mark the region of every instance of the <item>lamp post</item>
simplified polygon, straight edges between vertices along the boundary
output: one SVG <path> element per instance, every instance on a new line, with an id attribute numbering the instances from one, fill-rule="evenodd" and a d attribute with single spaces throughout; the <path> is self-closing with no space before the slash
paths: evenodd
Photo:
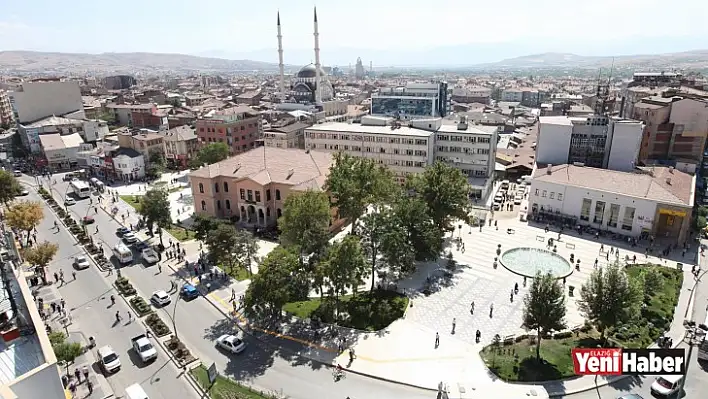
<path id="1" fill-rule="evenodd" d="M 680 387 L 678 391 L 679 393 L 683 392 L 688 373 L 688 369 L 690 365 L 690 361 L 692 354 L 694 345 L 700 345 L 705 337 L 708 327 L 704 324 L 697 324 L 694 320 L 684 321 L 684 326 L 686 327 L 689 349 L 687 357 L 685 375 L 686 375 L 681 381 Z M 693 296 L 697 285 L 705 274 L 708 273 L 708 270 L 705 270 L 697 277 L 693 287 L 691 295 Z"/>

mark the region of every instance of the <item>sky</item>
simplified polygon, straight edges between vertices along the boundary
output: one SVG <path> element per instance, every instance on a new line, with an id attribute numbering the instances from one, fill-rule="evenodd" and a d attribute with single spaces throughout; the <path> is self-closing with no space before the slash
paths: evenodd
<path id="1" fill-rule="evenodd" d="M 358 56 L 367 64 L 371 61 L 377 66 L 392 65 L 468 65 L 545 52 L 563 52 L 586 55 L 652 54 L 708 48 L 708 0 L 674 0 L 669 3 L 663 0 L 507 0 L 501 1 L 459 0 L 320 0 L 316 2 L 300 0 L 181 0 L 119 0 L 114 2 L 90 0 L 0 0 L 0 50 L 23 50 L 90 53 L 115 52 L 142 52 L 177 53 L 235 59 L 247 59 L 277 63 L 276 14 L 280 10 L 283 39 L 285 64 L 300 65 L 313 61 L 313 7 L 317 5 L 322 64 L 344 66 L 355 63 Z"/>

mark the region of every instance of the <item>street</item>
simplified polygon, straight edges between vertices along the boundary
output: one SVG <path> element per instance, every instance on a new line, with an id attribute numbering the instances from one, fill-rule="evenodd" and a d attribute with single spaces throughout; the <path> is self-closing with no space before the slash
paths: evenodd
<path id="1" fill-rule="evenodd" d="M 57 244 L 59 249 L 49 268 L 48 276 L 51 281 L 53 273 L 63 269 L 66 282 L 63 286 L 57 285 L 59 294 L 64 298 L 73 320 L 70 330 L 80 330 L 87 336 L 95 337 L 97 346 L 110 345 L 120 358 L 123 369 L 107 378 L 116 396 L 123 396 L 125 388 L 137 382 L 153 398 L 180 398 L 199 397 L 164 352 L 160 351 L 156 361 L 144 366 L 131 348 L 130 338 L 145 332 L 144 326 L 135 320 L 128 322 L 128 306 L 113 289 L 109 282 L 93 264 L 89 269 L 77 271 L 77 277 L 74 281 L 71 273 L 73 258 L 78 255 L 85 255 L 74 239 L 63 226 L 57 231 L 54 227 L 54 222 L 58 221 L 48 206 L 44 208 L 45 219 L 37 227 L 37 237 L 40 242 L 45 240 Z M 41 200 L 34 190 L 30 190 L 29 200 Z M 116 323 L 115 312 L 119 311 L 123 319 L 120 323 Z M 116 295 L 116 304 L 111 306 L 110 295 Z M 99 368 L 94 365 L 93 369 L 98 372 Z"/>
<path id="2" fill-rule="evenodd" d="M 220 335 L 237 331 L 233 323 L 202 297 L 186 302 L 173 295 L 173 303 L 161 310 L 161 316 L 171 329 L 173 311 L 177 335 L 192 353 L 206 365 L 215 362 L 220 373 L 250 384 L 259 389 L 284 393 L 294 399 L 351 397 L 359 399 L 390 397 L 404 397 L 414 399 L 433 398 L 436 393 L 381 381 L 349 373 L 345 379 L 334 383 L 331 369 L 293 353 L 303 349 L 299 344 L 284 340 L 276 345 L 271 345 L 247 336 L 246 340 L 248 347 L 243 354 L 236 356 L 227 354 L 216 348 L 214 342 Z M 178 277 L 163 261 L 162 273 L 158 273 L 157 266 L 145 267 L 137 255 L 133 265 L 121 268 L 122 275 L 128 278 L 141 296 L 148 299 L 154 291 L 161 289 L 169 290 L 170 282 Z M 87 197 L 68 208 L 79 219 L 88 214 L 94 216 L 95 224 L 87 226 L 87 231 L 97 240 L 103 243 L 105 254 L 110 254 L 112 247 L 121 239 L 114 233 L 120 225 L 99 207 L 97 215 Z M 115 275 L 107 277 L 93 266 L 89 270 L 78 272 L 78 279 L 93 283 L 89 294 L 82 294 L 82 299 L 76 299 L 77 307 L 93 309 L 93 313 L 101 313 L 108 331 L 115 318 L 115 311 L 96 311 L 107 304 L 104 298 L 108 289 L 107 280 L 114 281 Z M 51 240 L 54 235 L 52 231 L 55 218 L 48 208 L 46 218 L 38 228 L 42 233 L 39 238 Z M 124 335 L 116 339 L 115 349 L 127 349 L 130 343 L 128 339 L 140 330 L 127 330 L 136 326 L 122 325 L 117 330 L 125 330 Z M 65 238 L 58 259 L 70 256 L 76 251 L 72 237 L 62 228 L 61 236 Z M 52 193 L 58 202 L 64 202 L 61 198 L 67 191 L 68 183 L 61 181 L 59 177 Z M 147 367 L 135 381 L 151 380 L 154 370 Z M 163 394 L 166 399 L 174 391 L 174 387 L 169 387 Z M 100 346 L 101 334 L 89 330 L 86 334 L 95 334 Z M 123 302 L 118 301 L 122 307 L 120 312 L 128 311 Z M 30 199 L 39 199 L 34 191 Z M 80 285 L 80 282 L 67 284 L 67 290 L 73 284 Z M 159 363 L 163 365 L 165 357 L 160 357 Z M 102 280 L 100 287 L 93 279 Z M 84 278 L 85 273 L 95 277 Z M 25 177 L 25 182 L 34 183 Z M 290 351 L 279 348 L 288 347 Z M 74 302 L 68 302 L 74 307 Z"/>

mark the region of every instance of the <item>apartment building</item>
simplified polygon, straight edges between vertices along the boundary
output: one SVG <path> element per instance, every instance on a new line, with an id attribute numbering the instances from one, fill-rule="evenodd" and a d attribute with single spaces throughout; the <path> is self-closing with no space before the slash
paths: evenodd
<path id="1" fill-rule="evenodd" d="M 654 160 L 677 160 L 698 162 L 702 159 L 708 133 L 708 101 L 700 98 L 685 98 L 677 96 L 666 97 L 658 96 L 649 96 L 634 105 L 632 117 L 645 123 L 639 158 L 642 162 L 648 162 Z"/>
<path id="2" fill-rule="evenodd" d="M 434 159 L 435 143 L 435 130 L 440 124 L 440 119 L 429 121 L 430 130 L 404 126 L 400 123 L 381 118 L 370 118 L 363 118 L 361 124 L 352 124 L 340 122 L 334 122 L 315 125 L 305 129 L 305 148 L 313 151 L 334 152 L 343 152 L 353 156 L 373 159 L 379 164 L 389 167 L 395 173 L 399 183 L 404 182 L 406 175 L 423 172 L 426 166 L 431 165 Z"/>
<path id="3" fill-rule="evenodd" d="M 133 149 L 142 155 L 145 159 L 145 163 L 149 165 L 150 155 L 154 152 L 164 152 L 164 136 L 154 132 L 143 131 L 139 132 L 120 133 L 117 135 L 118 139 L 118 143 L 120 147 Z"/>
<path id="4" fill-rule="evenodd" d="M 536 147 L 536 162 L 542 164 L 572 164 L 577 163 L 592 167 L 624 171 L 630 171 L 634 169 L 638 159 L 642 136 L 643 122 L 602 116 L 577 117 L 557 116 L 539 117 L 539 132 Z"/>
<path id="5" fill-rule="evenodd" d="M 251 108 L 246 106 L 239 106 L 213 112 L 210 116 L 197 120 L 196 126 L 197 134 L 200 144 L 203 145 L 215 142 L 222 142 L 227 144 L 231 148 L 232 154 L 235 154 L 247 151 L 256 147 L 256 143 L 261 139 L 263 132 L 263 127 L 261 117 L 259 113 Z"/>
<path id="6" fill-rule="evenodd" d="M 134 122 L 134 118 L 137 119 L 140 125 L 145 125 L 143 115 L 147 117 L 157 112 L 157 107 L 153 104 L 107 104 L 105 107 L 112 113 L 119 125 L 131 127 L 146 127 L 144 126 L 136 126 Z"/>
<path id="7" fill-rule="evenodd" d="M 178 167 L 186 167 L 189 160 L 196 156 L 198 149 L 198 138 L 194 129 L 188 126 L 180 126 L 164 132 L 164 150 L 167 161 Z"/>
<path id="8" fill-rule="evenodd" d="M 0 90 L 0 126 L 6 125 L 9 126 L 14 122 L 14 118 L 9 96 L 7 91 L 3 90 Z"/>
<path id="9" fill-rule="evenodd" d="M 260 147 L 241 153 L 223 161 L 200 168 L 189 175 L 196 213 L 231 219 L 244 224 L 263 227 L 275 225 L 278 218 L 282 216 L 285 201 L 290 194 L 311 190 L 322 190 L 333 161 L 331 154 L 326 152 L 308 151 L 297 149 L 285 149 L 270 147 Z M 336 210 L 333 210 L 333 227 L 342 223 L 336 220 Z"/>
<path id="10" fill-rule="evenodd" d="M 473 103 L 488 104 L 490 103 L 492 89 L 484 87 L 454 87 L 452 93 L 451 100 L 455 102 L 467 104 Z"/>
<path id="11" fill-rule="evenodd" d="M 18 123 L 30 123 L 53 115 L 58 116 L 62 116 L 80 111 L 81 115 L 74 116 L 84 118 L 83 111 L 83 103 L 78 81 L 43 80 L 22 83 L 18 89 L 9 93 L 10 101 L 13 110 L 14 118 Z"/>
<path id="12" fill-rule="evenodd" d="M 286 125 L 278 126 L 274 126 L 263 132 L 263 144 L 268 147 L 287 148 L 296 148 L 305 149 L 305 129 L 312 124 L 301 122 L 295 122 Z"/>

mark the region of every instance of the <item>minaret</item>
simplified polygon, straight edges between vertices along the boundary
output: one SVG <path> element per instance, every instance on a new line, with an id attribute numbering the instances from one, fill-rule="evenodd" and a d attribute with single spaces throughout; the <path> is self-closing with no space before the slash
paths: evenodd
<path id="1" fill-rule="evenodd" d="M 315 48 L 314 46 L 315 54 L 315 66 L 316 70 L 315 81 L 316 88 L 315 95 L 315 103 L 320 105 L 322 101 L 321 97 L 320 72 L 321 68 L 320 61 L 319 35 L 318 28 L 318 22 L 317 18 L 316 7 L 314 9 L 314 40 Z"/>
<path id="2" fill-rule="evenodd" d="M 278 43 L 279 65 L 279 96 L 283 99 L 285 98 L 284 77 L 284 71 L 283 50 L 282 41 L 281 26 L 279 14 L 278 10 L 277 19 L 277 35 Z"/>

